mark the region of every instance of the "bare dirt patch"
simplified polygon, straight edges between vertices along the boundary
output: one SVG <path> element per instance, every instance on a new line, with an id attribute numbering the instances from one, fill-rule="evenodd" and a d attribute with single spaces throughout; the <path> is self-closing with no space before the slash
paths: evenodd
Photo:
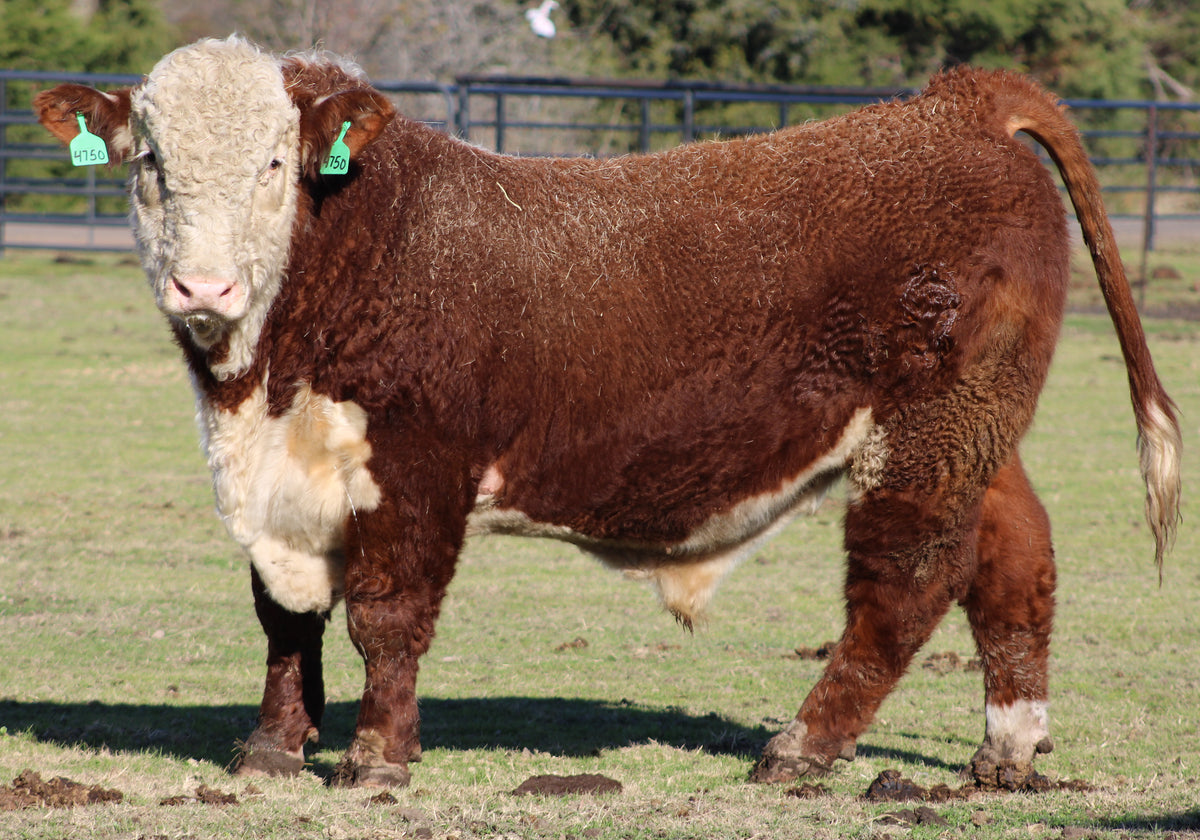
<path id="1" fill-rule="evenodd" d="M 570 776 L 548 775 L 539 775 L 529 778 L 512 791 L 512 795 L 535 795 L 558 796 L 581 794 L 601 794 L 618 793 L 623 790 L 623 785 L 618 781 L 599 774 L 581 774 Z"/>
<path id="2" fill-rule="evenodd" d="M 569 642 L 565 642 L 558 645 L 553 649 L 557 652 L 561 652 L 573 649 L 583 649 L 587 648 L 589 644 L 587 640 L 581 637 L 576 637 L 575 639 Z"/>
<path id="3" fill-rule="evenodd" d="M 905 777 L 898 770 L 890 769 L 881 772 L 864 793 L 863 798 L 872 802 L 925 802 L 934 804 L 967 801 L 987 793 L 997 793 L 997 789 L 984 787 L 973 781 L 956 789 L 943 784 L 926 788 Z M 910 809 L 903 809 L 882 815 L 877 823 L 884 826 L 949 826 L 948 821 L 927 804 Z M 1067 781 L 1055 782 L 1035 773 L 1024 786 L 1011 792 L 1037 793 L 1055 791 L 1090 791 L 1093 787 L 1081 781 Z M 985 811 L 975 811 L 970 818 L 972 825 L 980 828 L 990 823 L 993 817 Z"/>
<path id="4" fill-rule="evenodd" d="M 829 795 L 830 791 L 828 787 L 821 784 L 804 783 L 796 787 L 791 788 L 785 791 L 785 796 L 801 799 L 814 799 L 823 797 Z"/>
<path id="5" fill-rule="evenodd" d="M 927 806 L 921 806 L 914 809 L 903 809 L 883 815 L 879 821 L 879 825 L 890 826 L 949 826 L 949 822 L 938 814 L 934 809 Z"/>
<path id="6" fill-rule="evenodd" d="M 8 811 L 39 807 L 70 808 L 97 804 L 120 803 L 125 795 L 119 790 L 105 789 L 99 786 L 90 786 L 61 777 L 45 781 L 36 771 L 26 770 L 13 779 L 12 785 L 0 786 L 0 811 Z"/>

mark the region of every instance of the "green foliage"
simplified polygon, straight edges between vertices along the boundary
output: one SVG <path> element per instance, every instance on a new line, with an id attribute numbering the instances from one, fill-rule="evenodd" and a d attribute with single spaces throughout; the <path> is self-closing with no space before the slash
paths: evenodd
<path id="1" fill-rule="evenodd" d="M 57 69 L 73 61 L 84 52 L 84 34 L 78 20 L 69 14 L 66 0 L 6 0 L 0 7 L 0 68 L 20 70 Z"/>
<path id="2" fill-rule="evenodd" d="M 630 76 L 750 82 L 887 86 L 918 86 L 940 67 L 964 62 L 1028 71 L 1064 97 L 1127 98 L 1146 94 L 1143 56 L 1149 43 L 1188 79 L 1195 75 L 1200 12 L 1183 2 L 1150 2 L 1133 12 L 1120 0 L 891 0 L 659 0 L 636 4 L 613 0 L 564 0 L 563 5 L 572 27 L 586 38 L 606 37 L 624 59 L 624 73 Z"/>
<path id="3" fill-rule="evenodd" d="M 1148 43 L 1151 56 L 1163 70 L 1181 84 L 1190 87 L 1195 92 L 1200 86 L 1200 5 L 1191 0 L 1145 0 L 1144 5 L 1148 21 Z"/>
<path id="4" fill-rule="evenodd" d="M 72 72 L 142 73 L 175 45 L 173 35 L 154 0 L 106 0 L 90 18 L 71 11 L 67 0 L 5 0 L 0 5 L 0 68 L 15 70 L 50 70 Z M 64 180 L 86 176 L 64 160 L 48 161 L 17 159 L 3 161 L 6 177 L 13 179 L 54 177 Z M 85 199 L 29 194 L 9 197 L 6 209 L 10 212 L 52 212 L 79 213 L 85 210 Z M 38 126 L 15 125 L 4 128 L 6 144 L 46 145 L 49 136 Z M 6 85 L 7 109 L 28 110 L 39 85 L 15 81 Z M 99 199 L 97 211 L 110 214 L 123 212 L 126 205 L 124 197 Z M 99 178 L 123 181 L 123 168 L 103 169 L 94 174 Z"/>
<path id="5" fill-rule="evenodd" d="M 1141 73 L 1138 28 L 1120 0 L 1000 0 L 983 4 L 973 0 L 864 0 L 857 15 L 859 25 L 878 29 L 895 50 L 894 59 L 900 63 L 908 80 L 916 81 L 946 65 L 961 63 L 1014 68 L 1031 73 L 1063 95 L 1077 97 L 1115 98 L 1134 95 Z"/>
<path id="6" fill-rule="evenodd" d="M 72 12 L 67 0 L 6 0 L 0 7 L 0 67 L 5 69 L 127 73 L 142 72 L 174 45 L 173 36 L 156 3 L 151 0 L 107 0 L 90 19 Z"/>
<path id="7" fill-rule="evenodd" d="M 609 37 L 625 60 L 624 73 L 629 76 L 718 80 L 728 82 L 770 82 L 848 84 L 889 84 L 897 81 L 890 67 L 867 58 L 880 44 L 875 32 L 859 30 L 854 17 L 841 4 L 811 0 L 760 3 L 753 0 L 698 0 L 692 3 L 663 0 L 635 4 L 605 0 L 567 0 L 562 4 L 573 26 L 588 34 Z"/>

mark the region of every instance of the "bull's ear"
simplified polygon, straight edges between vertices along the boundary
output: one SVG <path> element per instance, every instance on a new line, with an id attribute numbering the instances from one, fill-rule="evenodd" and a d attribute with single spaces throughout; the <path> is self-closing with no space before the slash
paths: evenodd
<path id="1" fill-rule="evenodd" d="M 102 138 L 107 146 L 110 160 L 115 166 L 131 153 L 133 141 L 130 125 L 130 88 L 125 88 L 106 93 L 87 86 L 75 84 L 62 84 L 35 96 L 33 104 L 34 111 L 40 123 L 66 145 L 80 133 L 77 114 L 83 114 L 89 132 Z"/>
<path id="2" fill-rule="evenodd" d="M 303 172 L 314 178 L 328 157 L 332 146 L 340 137 L 349 149 L 351 161 L 356 159 L 364 148 L 382 132 L 395 116 L 395 108 L 379 91 L 365 87 L 340 92 L 301 108 L 300 140 Z M 343 125 L 349 124 L 343 136 Z"/>

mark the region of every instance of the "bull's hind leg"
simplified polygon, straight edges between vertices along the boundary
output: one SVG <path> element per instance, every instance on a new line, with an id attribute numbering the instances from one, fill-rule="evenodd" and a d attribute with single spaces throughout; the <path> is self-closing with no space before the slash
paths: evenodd
<path id="1" fill-rule="evenodd" d="M 1047 718 L 1048 658 L 1054 606 L 1055 570 L 1048 517 L 1029 484 L 1018 457 L 1014 457 L 994 479 L 984 498 L 978 544 L 978 570 L 963 601 L 985 672 L 986 722 L 984 742 L 971 761 L 971 773 L 982 787 L 1016 789 L 1025 785 L 1033 774 L 1034 755 L 1052 750 Z"/>
<path id="2" fill-rule="evenodd" d="M 785 782 L 807 774 L 828 772 L 836 758 L 853 758 L 856 741 L 950 606 L 971 561 L 971 529 L 961 524 L 943 529 L 912 527 L 923 516 L 917 509 L 893 502 L 889 507 L 878 501 L 852 505 L 847 516 L 848 575 L 846 585 L 847 625 L 820 680 L 807 697 L 794 721 L 767 745 L 750 778 L 759 782 Z"/>
<path id="3" fill-rule="evenodd" d="M 319 613 L 292 613 L 272 600 L 256 570 L 252 568 L 252 584 L 256 612 L 268 640 L 267 674 L 257 727 L 245 742 L 234 769 L 240 775 L 293 775 L 300 772 L 304 764 L 304 744 L 317 738 L 325 703 L 321 656 L 322 638 L 329 614 Z"/>
<path id="4" fill-rule="evenodd" d="M 1022 355 L 1017 334 L 1010 345 L 995 345 L 946 394 L 901 408 L 874 432 L 858 453 L 850 469 L 852 492 L 845 523 L 847 625 L 824 673 L 805 700 L 791 725 L 768 743 L 751 777 L 757 781 L 786 781 L 808 772 L 827 770 L 837 757 L 852 757 L 855 742 L 952 603 L 965 597 L 975 573 L 978 530 L 984 494 L 997 472 L 1008 461 L 1030 419 L 1041 377 Z"/>

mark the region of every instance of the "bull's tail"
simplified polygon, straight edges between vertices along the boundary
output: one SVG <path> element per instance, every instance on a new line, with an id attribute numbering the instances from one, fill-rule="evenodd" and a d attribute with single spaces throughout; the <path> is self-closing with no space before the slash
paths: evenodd
<path id="1" fill-rule="evenodd" d="M 997 101 L 1011 135 L 1022 130 L 1034 138 L 1052 157 L 1064 182 L 1078 218 L 1125 361 L 1137 427 L 1141 472 L 1147 491 L 1145 513 L 1156 542 L 1156 559 L 1161 577 L 1164 554 L 1172 546 L 1179 517 L 1182 441 L 1174 404 L 1165 391 L 1155 369 L 1116 243 L 1113 230 L 1102 202 L 1099 182 L 1073 124 L 1065 117 L 1062 106 L 1034 84 L 1021 77 L 1005 76 L 1006 83 Z"/>

